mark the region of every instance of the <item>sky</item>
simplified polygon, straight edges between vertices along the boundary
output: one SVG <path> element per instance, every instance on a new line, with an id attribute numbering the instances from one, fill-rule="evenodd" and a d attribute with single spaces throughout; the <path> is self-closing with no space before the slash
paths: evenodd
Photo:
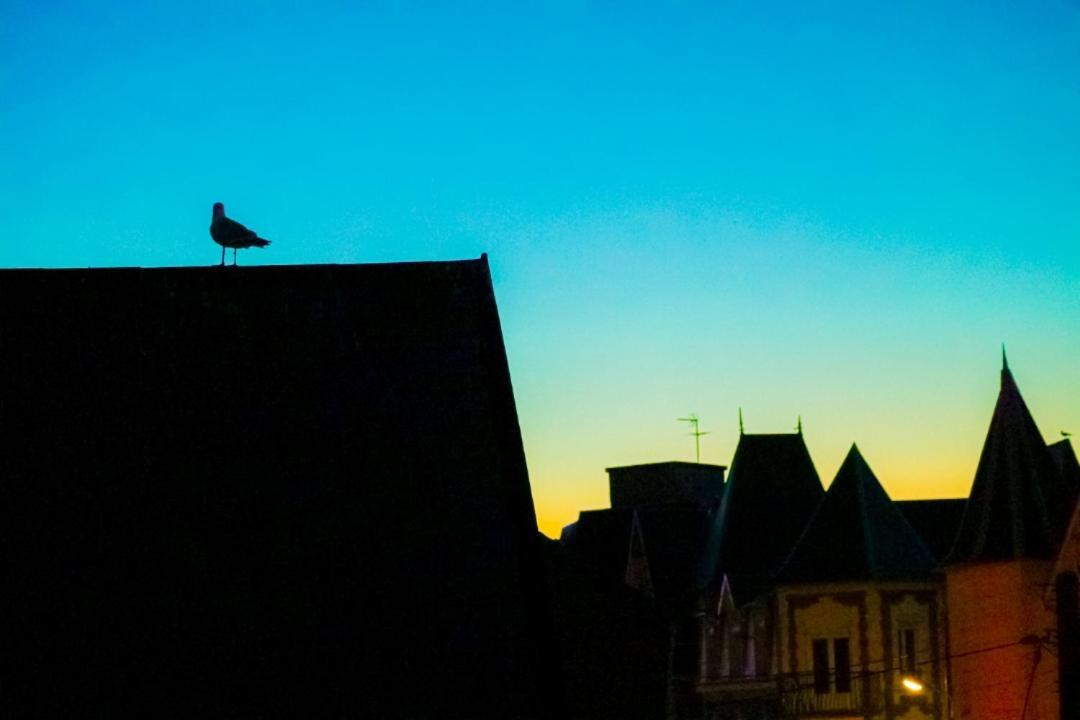
<path id="1" fill-rule="evenodd" d="M 221 257 L 207 233 L 212 202 L 274 242 L 270 249 L 241 252 L 241 264 L 338 263 L 460 259 L 489 254 L 540 527 L 554 536 L 582 510 L 607 506 L 606 467 L 694 457 L 693 439 L 676 419 L 694 412 L 701 418 L 701 461 L 729 465 L 738 437 L 738 408 L 749 432 L 793 432 L 799 416 L 818 472 L 827 485 L 854 441 L 894 499 L 967 495 L 997 393 L 1002 342 L 1022 392 L 1048 442 L 1080 429 L 1080 1 L 952 2 L 474 2 L 66 2 L 0 2 L 0 268 L 210 265 Z"/>

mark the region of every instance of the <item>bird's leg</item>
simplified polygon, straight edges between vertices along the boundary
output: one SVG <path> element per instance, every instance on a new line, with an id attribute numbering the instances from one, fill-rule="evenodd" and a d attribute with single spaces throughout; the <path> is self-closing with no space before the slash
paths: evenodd
<path id="1" fill-rule="evenodd" d="M 221 266 L 224 267 L 225 263 L 225 248 L 223 245 L 222 247 Z"/>

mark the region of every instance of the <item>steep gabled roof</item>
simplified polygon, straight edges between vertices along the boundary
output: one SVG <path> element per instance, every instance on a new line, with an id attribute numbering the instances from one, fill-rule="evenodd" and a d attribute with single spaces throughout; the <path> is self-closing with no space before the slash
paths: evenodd
<path id="1" fill-rule="evenodd" d="M 721 576 L 727 575 L 736 599 L 741 603 L 767 589 L 773 577 L 790 553 L 795 543 L 825 493 L 801 433 L 791 434 L 744 434 L 740 436 L 719 511 L 711 527 L 704 569 L 705 583 L 717 587 Z"/>
<path id="2" fill-rule="evenodd" d="M 1027 558 L 1049 558 L 1055 556 L 1076 495 L 1068 488 L 1023 399 L 1007 363 L 1003 360 L 1000 390 L 965 512 L 957 538 L 945 564 Z"/>
<path id="3" fill-rule="evenodd" d="M 859 581 L 928 578 L 935 564 L 931 553 L 891 500 L 863 458 L 854 444 L 780 574 L 779 581 L 786 584 L 834 581 Z"/>
<path id="4" fill-rule="evenodd" d="M 6 714 L 25 716 L 129 715 L 230 716 L 532 717 L 557 714 L 556 659 L 528 476 L 489 269 L 483 258 L 460 262 L 359 265 L 0 271 L 0 417 L 5 441 L 0 457 L 0 539 L 6 572 L 4 655 L 0 660 Z"/>

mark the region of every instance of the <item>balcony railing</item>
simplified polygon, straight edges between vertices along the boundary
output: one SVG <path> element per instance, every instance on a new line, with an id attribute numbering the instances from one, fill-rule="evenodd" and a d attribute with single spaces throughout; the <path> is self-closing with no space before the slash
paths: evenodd
<path id="1" fill-rule="evenodd" d="M 849 692 L 819 692 L 815 689 L 813 673 L 802 674 L 784 676 L 778 679 L 782 703 L 785 710 L 789 715 L 799 717 L 818 714 L 834 715 L 840 713 L 864 714 L 880 712 L 884 705 L 884 693 L 881 673 L 874 673 L 863 675 L 852 674 Z"/>

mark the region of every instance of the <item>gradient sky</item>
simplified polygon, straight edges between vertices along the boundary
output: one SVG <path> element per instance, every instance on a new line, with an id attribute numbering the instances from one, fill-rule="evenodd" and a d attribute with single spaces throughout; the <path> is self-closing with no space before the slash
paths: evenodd
<path id="1" fill-rule="evenodd" d="M 220 255 L 206 233 L 213 201 L 275 242 L 269 250 L 243 252 L 240 263 L 374 262 L 490 256 L 541 528 L 553 535 L 582 509 L 607 506 L 606 466 L 693 457 L 693 441 L 675 418 L 693 411 L 702 417 L 702 461 L 729 464 L 738 437 L 737 408 L 743 407 L 748 432 L 790 432 L 801 414 L 809 449 L 826 484 L 854 440 L 894 498 L 966 495 L 996 397 L 1001 344 L 1046 439 L 1080 429 L 1080 2 L 1070 1 L 919 3 L 552 2 L 548 3 L 276 2 L 0 2 L 0 267 L 211 265 Z"/>

